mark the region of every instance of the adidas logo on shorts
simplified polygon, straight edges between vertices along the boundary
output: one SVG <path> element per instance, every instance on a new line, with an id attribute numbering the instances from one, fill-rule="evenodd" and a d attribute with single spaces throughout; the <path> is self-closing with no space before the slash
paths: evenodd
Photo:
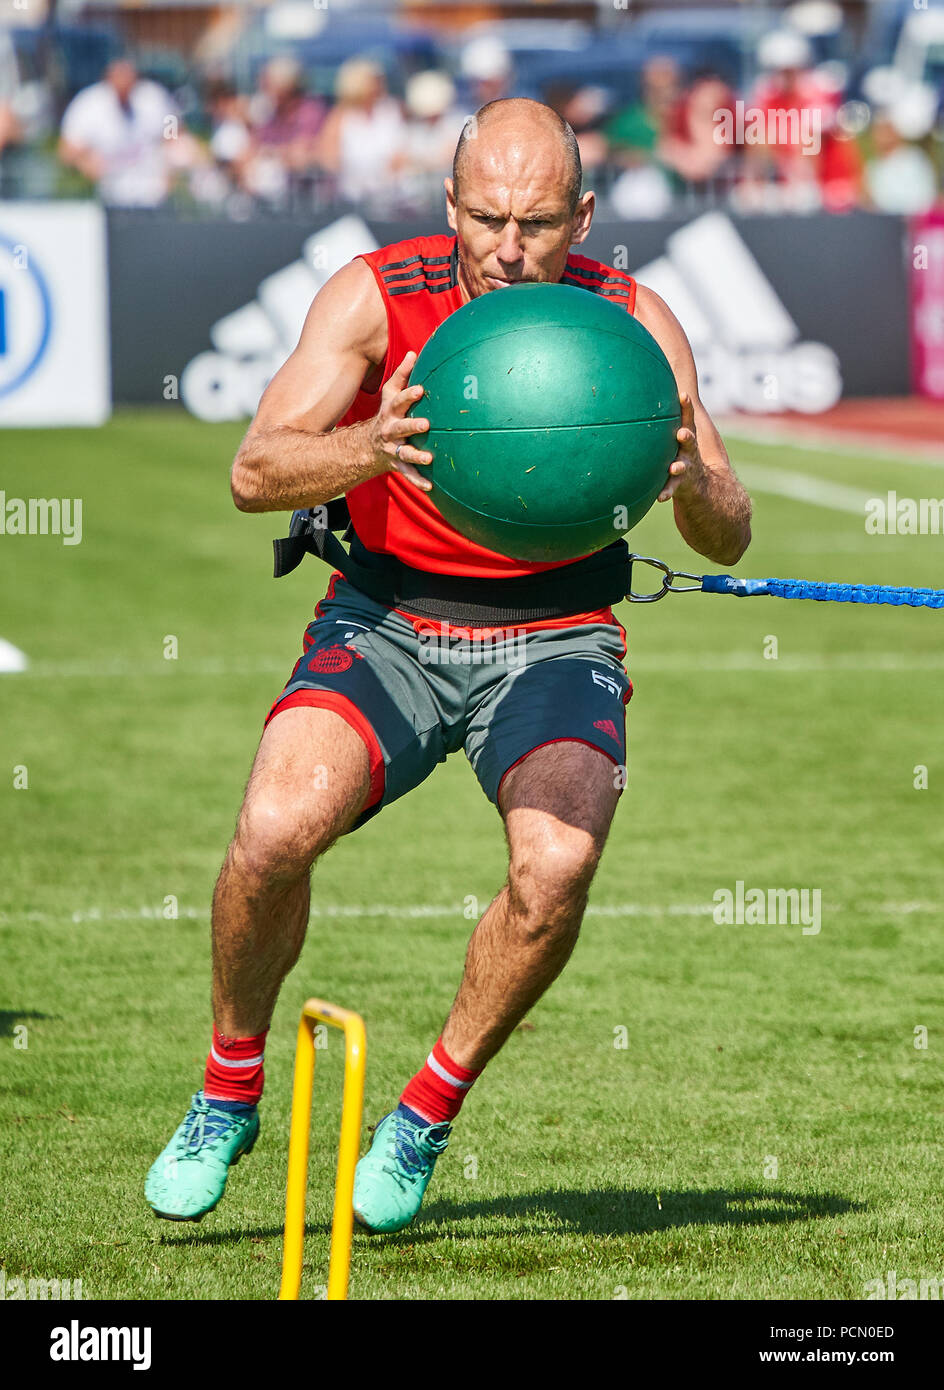
<path id="1" fill-rule="evenodd" d="M 593 727 L 608 735 L 619 743 L 619 736 L 615 725 L 613 721 L 608 719 L 594 721 Z"/>

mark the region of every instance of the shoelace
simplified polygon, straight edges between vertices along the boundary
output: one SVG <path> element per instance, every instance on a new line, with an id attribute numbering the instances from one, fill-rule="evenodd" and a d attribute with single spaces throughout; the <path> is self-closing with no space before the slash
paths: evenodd
<path id="1" fill-rule="evenodd" d="M 188 1154 L 195 1155 L 205 1146 L 211 1146 L 224 1136 L 232 1126 L 233 1118 L 221 1112 L 212 1110 L 206 1101 L 199 1101 L 192 1104 L 186 1120 L 189 1124 L 183 1138 L 183 1145 Z"/>
<path id="2" fill-rule="evenodd" d="M 390 1161 L 384 1165 L 385 1170 L 397 1179 L 405 1178 L 412 1183 L 422 1176 L 426 1169 L 427 1156 L 422 1153 L 420 1145 L 432 1150 L 432 1156 L 438 1156 L 447 1147 L 448 1131 L 434 1138 L 434 1131 L 442 1130 L 444 1126 L 434 1126 L 421 1130 L 413 1130 L 406 1124 L 395 1118 L 390 1128 L 387 1150 L 387 1156 Z"/>

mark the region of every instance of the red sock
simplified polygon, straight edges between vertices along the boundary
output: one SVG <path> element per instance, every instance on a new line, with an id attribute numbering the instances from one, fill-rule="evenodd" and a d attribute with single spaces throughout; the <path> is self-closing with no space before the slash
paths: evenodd
<path id="1" fill-rule="evenodd" d="M 411 1079 L 400 1098 L 400 1103 L 433 1123 L 451 1121 L 458 1113 L 469 1089 L 481 1072 L 469 1070 L 460 1066 L 451 1059 L 438 1039 L 421 1070 Z"/>
<path id="2" fill-rule="evenodd" d="M 211 1048 L 205 1069 L 204 1094 L 207 1099 L 221 1099 L 250 1104 L 257 1104 L 263 1092 L 264 1076 L 263 1064 L 265 1040 L 268 1028 L 258 1036 L 242 1038 L 228 1038 L 219 1033 L 214 1023 Z"/>

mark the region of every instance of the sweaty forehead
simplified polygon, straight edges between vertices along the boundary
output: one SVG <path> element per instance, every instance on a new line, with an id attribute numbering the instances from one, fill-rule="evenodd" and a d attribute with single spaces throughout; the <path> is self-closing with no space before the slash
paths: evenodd
<path id="1" fill-rule="evenodd" d="M 466 207 L 487 205 L 491 209 L 518 214 L 541 209 L 546 211 L 565 210 L 568 206 L 568 161 L 560 140 L 544 130 L 513 128 L 496 122 L 481 128 L 467 140 L 460 163 L 459 176 L 459 198 Z"/>

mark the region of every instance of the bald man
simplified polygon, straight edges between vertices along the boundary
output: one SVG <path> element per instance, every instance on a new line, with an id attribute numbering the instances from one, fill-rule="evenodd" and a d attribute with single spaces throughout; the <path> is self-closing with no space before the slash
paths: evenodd
<path id="1" fill-rule="evenodd" d="M 350 556 L 331 577 L 290 680 L 270 711 L 213 901 L 213 1036 L 202 1089 L 148 1176 L 145 1195 L 158 1217 L 197 1221 L 221 1199 L 229 1166 L 251 1150 L 258 1134 L 265 1040 L 281 983 L 298 958 L 308 923 L 311 867 L 325 849 L 416 786 L 450 753 L 461 747 L 503 821 L 509 852 L 508 879 L 473 931 L 457 995 L 438 1039 L 392 1110 L 381 1119 L 357 1171 L 354 1204 L 357 1221 L 374 1233 L 400 1230 L 414 1218 L 464 1097 L 506 1039 L 563 968 L 571 953 L 625 777 L 625 707 L 633 690 L 624 667 L 625 636 L 610 606 L 626 593 L 626 544 L 621 539 L 594 556 L 561 564 L 523 563 L 476 545 L 449 526 L 428 498 L 431 453 L 406 441 L 430 426 L 406 412 L 424 396 L 422 384 L 406 385 L 417 354 L 438 324 L 472 298 L 527 282 L 563 283 L 603 296 L 640 320 L 659 341 L 677 377 L 682 410 L 677 452 L 659 501 L 671 500 L 685 542 L 717 564 L 734 564 L 748 545 L 750 505 L 698 395 L 695 366 L 685 334 L 665 304 L 623 272 L 571 252 L 588 234 L 594 209 L 593 192 L 581 193 L 581 167 L 574 132 L 549 107 L 518 99 L 489 103 L 466 125 L 445 190 L 449 234 L 410 239 L 353 260 L 314 298 L 296 350 L 270 383 L 232 467 L 235 505 L 247 512 L 316 508 L 344 495 L 352 525 Z"/>

